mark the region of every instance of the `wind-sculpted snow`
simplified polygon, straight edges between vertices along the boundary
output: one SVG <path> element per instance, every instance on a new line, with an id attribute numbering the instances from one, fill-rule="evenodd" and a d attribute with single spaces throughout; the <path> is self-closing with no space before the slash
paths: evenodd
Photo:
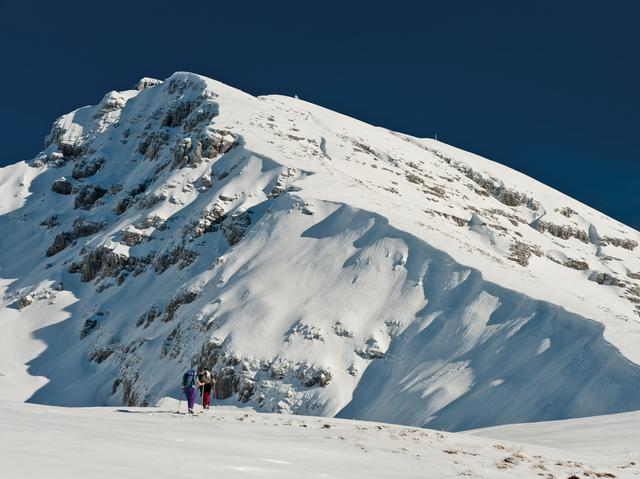
<path id="1" fill-rule="evenodd" d="M 516 172 L 438 142 L 388 132 L 298 100 L 274 96 L 256 98 L 195 74 L 176 73 L 163 82 L 144 78 L 135 90 L 108 93 L 96 107 L 84 107 L 56 121 L 42 151 L 34 160 L 0 169 L 0 308 L 0 369 L 0 397 L 61 405 L 143 405 L 177 392 L 180 374 L 191 365 L 210 367 L 217 379 L 219 400 L 255 406 L 259 410 L 375 419 L 455 430 L 520 421 L 566 418 L 640 408 L 638 355 L 640 287 L 638 233 Z"/>

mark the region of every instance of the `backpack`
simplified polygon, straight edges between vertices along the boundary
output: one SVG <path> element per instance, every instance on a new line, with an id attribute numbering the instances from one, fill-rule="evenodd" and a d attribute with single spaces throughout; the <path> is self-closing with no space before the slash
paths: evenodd
<path id="1" fill-rule="evenodd" d="M 196 370 L 192 368 L 187 371 L 183 376 L 182 386 L 185 388 L 195 388 L 196 386 Z"/>
<path id="2" fill-rule="evenodd" d="M 206 369 L 199 373 L 198 378 L 201 383 L 207 384 L 211 384 L 212 380 L 211 373 Z"/>

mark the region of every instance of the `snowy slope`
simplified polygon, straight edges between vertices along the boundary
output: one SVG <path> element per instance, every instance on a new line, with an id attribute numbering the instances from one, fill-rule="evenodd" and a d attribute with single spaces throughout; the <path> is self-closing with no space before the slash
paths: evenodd
<path id="1" fill-rule="evenodd" d="M 135 90 L 109 93 L 95 106 L 81 108 L 56 120 L 42 152 L 32 160 L 0 169 L 0 344 L 0 397 L 61 405 L 142 405 L 175 392 L 181 371 L 192 364 L 211 366 L 217 377 L 222 397 L 264 410 L 378 420 L 455 430 L 526 421 L 559 419 L 640 409 L 639 326 L 640 276 L 639 233 L 511 169 L 435 141 L 414 138 L 371 126 L 297 99 L 276 96 L 254 97 L 196 74 L 176 73 L 163 82 L 144 78 Z"/>
<path id="2" fill-rule="evenodd" d="M 627 463 L 634 462 L 640 465 L 640 437 L 637 433 L 640 429 L 640 412 L 633 412 L 567 420 L 499 426 L 465 432 L 472 435 L 529 444 L 534 444 L 547 447 L 602 457 L 617 457 L 622 459 Z"/>
<path id="3" fill-rule="evenodd" d="M 0 429 L 0 458 L 3 472 L 11 477 L 96 478 L 131 477 L 143 473 L 157 478 L 246 477 L 277 478 L 450 478 L 469 477 L 488 479 L 520 477 L 525 478 L 611 477 L 626 478 L 637 477 L 640 468 L 622 455 L 582 454 L 544 447 L 515 444 L 506 441 L 383 424 L 318 418 L 258 414 L 249 409 L 219 408 L 195 417 L 175 414 L 176 402 L 163 401 L 160 408 L 72 409 L 0 401 L 0 418 L 4 427 Z"/>

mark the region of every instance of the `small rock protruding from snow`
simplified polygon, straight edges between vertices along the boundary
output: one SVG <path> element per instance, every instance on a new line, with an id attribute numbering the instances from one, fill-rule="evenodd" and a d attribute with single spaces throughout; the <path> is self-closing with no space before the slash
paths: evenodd
<path id="1" fill-rule="evenodd" d="M 52 185 L 51 190 L 56 193 L 63 195 L 70 195 L 73 189 L 72 184 L 65 177 L 61 177 L 54 181 Z"/>
<path id="2" fill-rule="evenodd" d="M 153 87 L 162 83 L 162 81 L 160 80 L 148 77 L 142 77 L 135 86 L 134 89 L 140 91 Z"/>

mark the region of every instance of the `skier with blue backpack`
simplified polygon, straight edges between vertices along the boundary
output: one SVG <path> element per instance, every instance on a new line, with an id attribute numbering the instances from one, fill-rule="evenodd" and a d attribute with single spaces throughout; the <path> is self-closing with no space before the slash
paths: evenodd
<path id="1" fill-rule="evenodd" d="M 199 380 L 196 369 L 191 367 L 183 376 L 182 383 L 182 390 L 185 395 L 187 401 L 188 409 L 188 414 L 194 414 L 194 407 L 197 393 L 197 389 L 204 385 Z"/>

